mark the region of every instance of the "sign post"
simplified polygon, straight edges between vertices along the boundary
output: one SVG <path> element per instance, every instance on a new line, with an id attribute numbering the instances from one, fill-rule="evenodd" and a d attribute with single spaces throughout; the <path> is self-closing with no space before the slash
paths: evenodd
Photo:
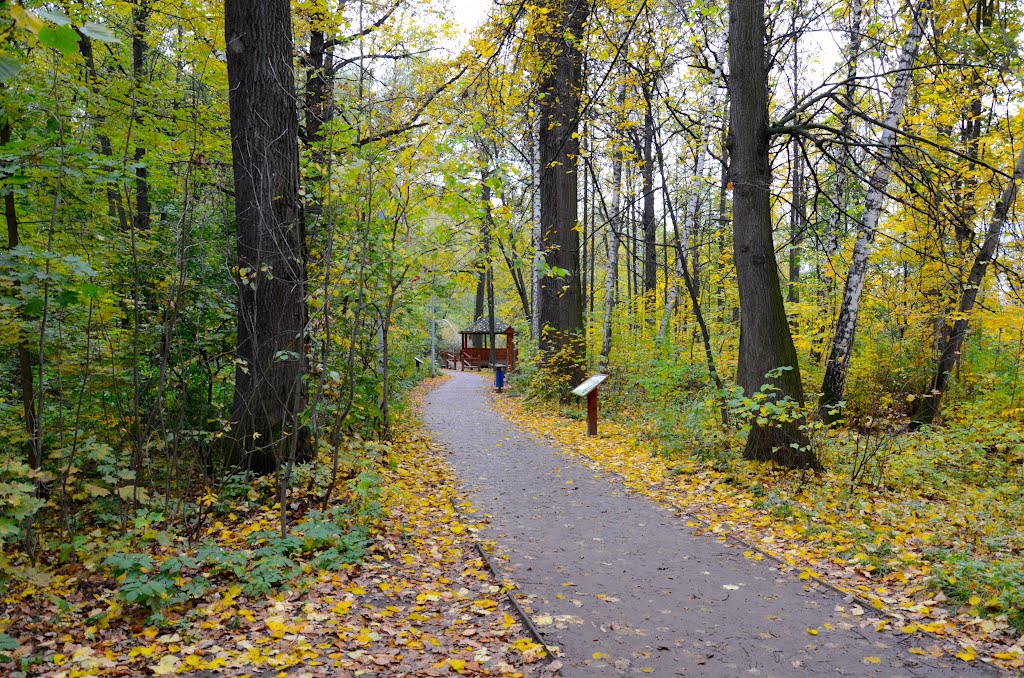
<path id="1" fill-rule="evenodd" d="M 589 378 L 572 391 L 573 394 L 579 397 L 587 396 L 587 435 L 592 436 L 597 436 L 597 415 L 598 409 L 597 404 L 598 386 L 606 379 L 608 375 L 602 374 L 595 374 Z"/>

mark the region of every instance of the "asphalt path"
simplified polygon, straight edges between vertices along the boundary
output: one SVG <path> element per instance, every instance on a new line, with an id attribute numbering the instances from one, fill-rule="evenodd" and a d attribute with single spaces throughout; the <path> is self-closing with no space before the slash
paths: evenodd
<path id="1" fill-rule="evenodd" d="M 454 372 L 425 400 L 424 419 L 436 442 L 442 445 L 476 508 L 491 517 L 481 538 L 495 542 L 505 573 L 526 596 L 525 605 L 547 642 L 560 648 L 565 678 L 594 678 L 604 676 L 692 676 L 737 677 L 867 676 L 905 677 L 1000 676 L 1008 674 L 976 661 L 968 664 L 948 655 L 940 658 L 910 654 L 909 648 L 935 645 L 932 639 L 876 631 L 872 625 L 863 626 L 851 600 L 768 559 L 758 561 L 744 556 L 744 548 L 689 529 L 686 518 L 640 495 L 630 493 L 615 479 L 597 475 L 570 455 L 520 430 L 502 415 L 487 374 Z"/>

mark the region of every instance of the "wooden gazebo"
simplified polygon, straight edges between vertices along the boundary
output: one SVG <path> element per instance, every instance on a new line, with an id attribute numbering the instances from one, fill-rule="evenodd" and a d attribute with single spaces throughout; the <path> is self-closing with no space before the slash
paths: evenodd
<path id="1" fill-rule="evenodd" d="M 487 317 L 478 320 L 460 332 L 462 339 L 462 346 L 459 358 L 461 368 L 490 366 L 491 349 L 490 344 L 491 329 Z M 517 353 L 514 341 L 515 331 L 512 326 L 496 318 L 494 331 L 495 339 L 495 358 L 496 364 L 505 366 L 509 370 L 513 370 L 517 362 Z M 505 346 L 497 345 L 503 336 Z"/>

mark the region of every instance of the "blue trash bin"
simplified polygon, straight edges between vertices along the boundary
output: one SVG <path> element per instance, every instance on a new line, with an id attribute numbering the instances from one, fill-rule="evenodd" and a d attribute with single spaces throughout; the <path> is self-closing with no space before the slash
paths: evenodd
<path id="1" fill-rule="evenodd" d="M 503 390 L 505 375 L 505 365 L 495 365 L 495 386 L 498 392 L 500 392 Z"/>

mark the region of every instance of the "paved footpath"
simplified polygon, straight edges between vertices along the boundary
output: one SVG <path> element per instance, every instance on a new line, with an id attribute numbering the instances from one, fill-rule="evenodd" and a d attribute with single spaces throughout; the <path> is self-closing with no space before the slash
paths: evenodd
<path id="1" fill-rule="evenodd" d="M 428 396 L 423 415 L 437 442 L 442 444 L 477 508 L 493 517 L 482 538 L 496 541 L 500 553 L 508 556 L 507 574 L 530 599 L 529 607 L 546 640 L 564 652 L 562 674 L 567 678 L 595 678 L 605 676 L 699 676 L 734 677 L 871 676 L 900 677 L 991 676 L 1010 675 L 978 662 L 968 664 L 951 657 L 936 659 L 909 654 L 908 647 L 935 644 L 930 640 L 860 628 L 840 593 L 799 580 L 796 572 L 781 573 L 773 561 L 745 559 L 742 548 L 719 542 L 714 537 L 695 534 L 677 514 L 641 496 L 629 493 L 614 479 L 601 477 L 569 456 L 519 430 L 493 409 L 486 374 L 457 373 Z"/>

